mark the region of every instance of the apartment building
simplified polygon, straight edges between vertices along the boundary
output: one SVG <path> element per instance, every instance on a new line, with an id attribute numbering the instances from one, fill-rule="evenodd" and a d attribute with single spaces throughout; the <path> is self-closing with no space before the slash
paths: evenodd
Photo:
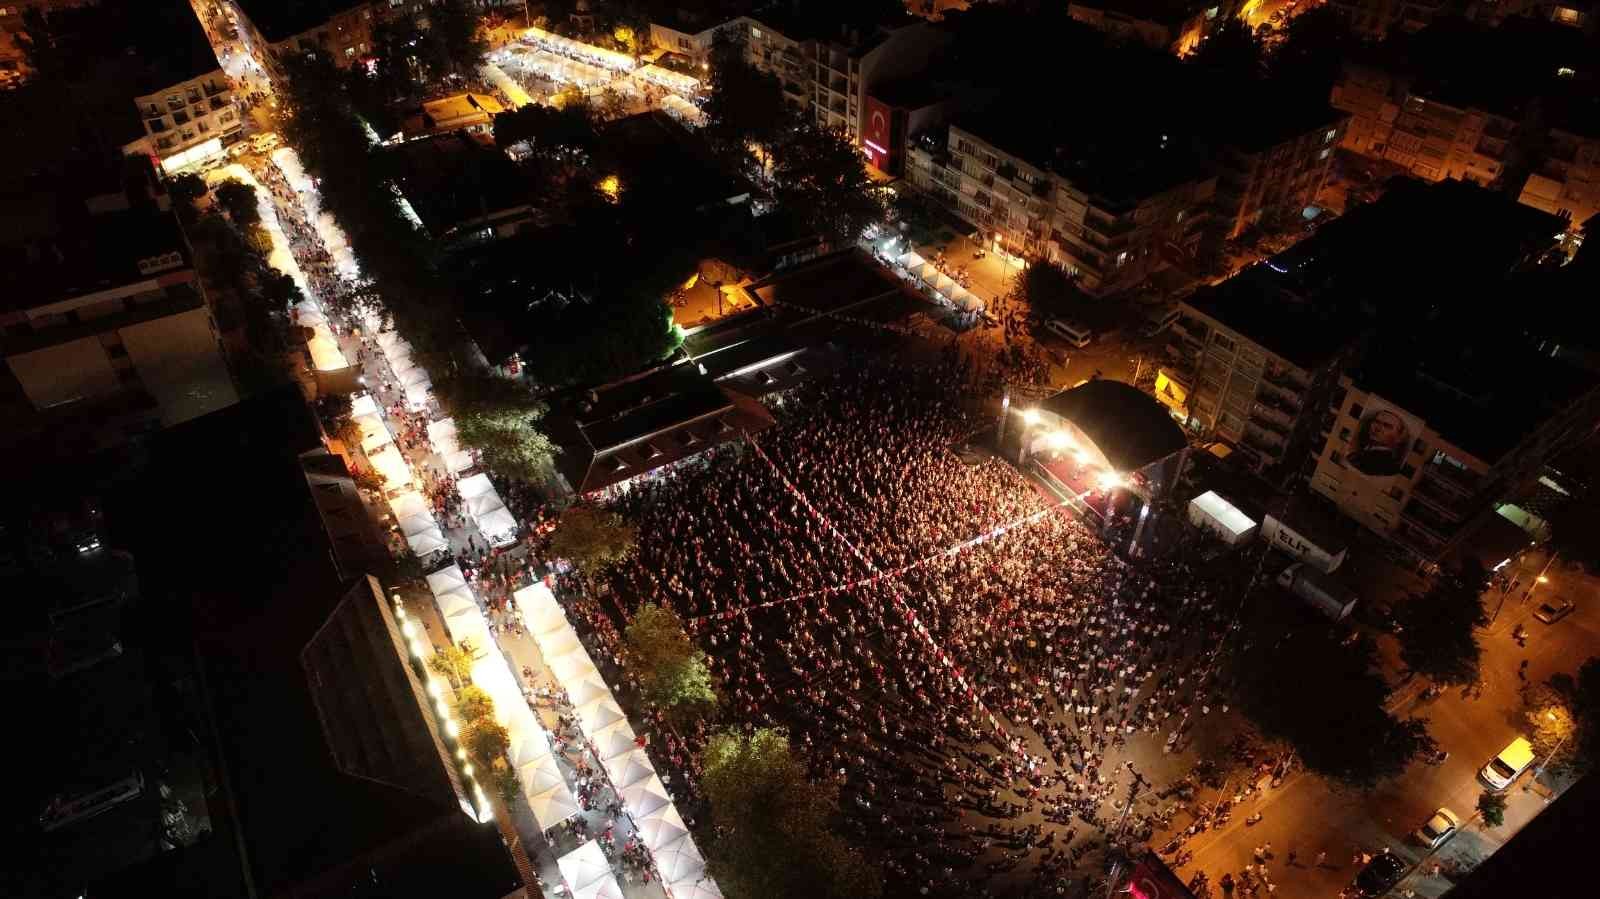
<path id="1" fill-rule="evenodd" d="M 1489 292 L 1511 293 L 1508 279 L 1559 242 L 1559 219 L 1516 204 L 1501 194 L 1458 181 L 1430 185 L 1407 179 L 1394 185 L 1379 201 L 1353 210 L 1295 246 L 1183 301 L 1156 383 L 1156 397 L 1197 433 L 1229 441 L 1262 473 L 1279 482 L 1299 474 L 1308 455 L 1323 444 L 1324 417 L 1339 377 L 1368 355 L 1373 337 L 1395 333 L 1409 340 L 1440 328 L 1441 296 L 1464 308 L 1478 309 Z"/>
<path id="2" fill-rule="evenodd" d="M 170 174 L 221 154 L 224 148 L 241 134 L 243 123 L 230 80 L 218 67 L 183 80 L 162 84 L 137 96 L 133 100 L 144 128 L 149 152 L 160 160 L 163 171 Z M 146 83 L 147 88 L 165 79 L 159 78 Z M 211 51 L 208 44 L 204 52 L 210 57 Z"/>
<path id="3" fill-rule="evenodd" d="M 1332 501 L 1349 517 L 1425 559 L 1437 559 L 1457 543 L 1472 522 L 1538 479 L 1546 460 L 1592 435 L 1600 418 L 1600 376 L 1541 354 L 1502 333 L 1480 334 L 1472 338 L 1419 345 L 1414 341 L 1393 341 L 1370 355 L 1366 363 L 1340 378 L 1340 392 L 1331 404 L 1335 414 L 1315 460 L 1310 487 Z"/>
<path id="4" fill-rule="evenodd" d="M 952 34 L 930 23 L 906 17 L 880 22 L 817 23 L 803 19 L 798 12 L 779 7 L 734 20 L 731 27 L 745 42 L 747 58 L 755 67 L 779 77 L 787 100 L 809 110 L 809 118 L 824 127 L 837 129 L 861 147 L 867 97 L 876 86 L 924 71 L 939 50 L 952 42 Z"/>
<path id="5" fill-rule="evenodd" d="M 1547 104 L 1544 111 L 1547 130 L 1531 156 L 1531 170 L 1519 196 L 1523 204 L 1567 219 L 1574 230 L 1600 212 L 1600 101 L 1591 95 L 1563 98 L 1565 102 Z"/>
<path id="6" fill-rule="evenodd" d="M 346 67 L 370 55 L 372 47 L 372 28 L 391 10 L 402 10 L 408 6 L 407 0 L 297 0 L 291 3 L 280 0 L 231 0 L 236 10 L 234 18 L 244 40 L 263 64 L 272 67 L 287 54 L 319 53 L 332 60 L 336 66 Z"/>
<path id="7" fill-rule="evenodd" d="M 1254 226 L 1275 227 L 1298 221 L 1305 208 L 1312 205 L 1331 172 L 1334 151 L 1342 137 L 1350 115 L 1331 108 L 1290 104 L 1277 107 L 1283 114 L 1269 118 L 1254 114 L 1254 104 L 1245 111 L 1251 114 L 1237 117 L 1219 133 L 1220 151 L 1214 158 L 1219 173 L 1213 207 L 1215 232 L 1225 239 L 1235 238 Z"/>
<path id="8" fill-rule="evenodd" d="M 193 252 L 163 195 L 121 185 L 126 173 L 112 170 L 89 186 L 85 172 L 72 175 L 80 191 L 63 184 L 36 186 L 59 192 L 59 202 L 51 204 L 45 191 L 5 231 L 0 251 L 5 258 L 0 307 L 0 358 L 29 406 L 42 417 L 92 419 L 95 441 L 108 445 L 156 428 L 176 424 L 238 402 L 208 301 L 193 264 Z"/>
<path id="9" fill-rule="evenodd" d="M 1071 18 L 1108 34 L 1181 56 L 1193 50 L 1212 25 L 1237 15 L 1241 4 L 1235 0 L 1071 0 L 1066 7 Z"/>
<path id="10" fill-rule="evenodd" d="M 1154 134 L 1124 142 L 1125 135 L 1101 129 L 1101 144 L 1052 140 L 1052 128 L 1026 115 L 994 109 L 959 117 L 946 129 L 942 140 L 935 134 L 912 142 L 908 152 L 908 181 L 978 228 L 992 248 L 1024 258 L 1052 260 L 1075 276 L 1080 287 L 1092 295 L 1105 295 L 1132 287 L 1177 259 L 1196 253 L 1217 183 L 1195 155 L 1173 138 Z"/>

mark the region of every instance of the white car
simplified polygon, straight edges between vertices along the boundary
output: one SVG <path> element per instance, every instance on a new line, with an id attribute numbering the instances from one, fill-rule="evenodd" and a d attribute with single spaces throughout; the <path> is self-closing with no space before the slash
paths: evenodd
<path id="1" fill-rule="evenodd" d="M 1435 814 L 1414 833 L 1416 840 L 1424 847 L 1430 849 L 1437 848 L 1457 832 L 1460 826 L 1460 819 L 1456 814 L 1447 808 L 1440 807 Z"/>

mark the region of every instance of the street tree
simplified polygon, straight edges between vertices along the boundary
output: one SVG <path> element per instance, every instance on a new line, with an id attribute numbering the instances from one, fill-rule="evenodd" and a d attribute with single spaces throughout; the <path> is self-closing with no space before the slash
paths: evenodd
<path id="1" fill-rule="evenodd" d="M 1504 816 L 1507 804 L 1507 799 L 1503 793 L 1484 790 L 1477 801 L 1476 808 L 1480 814 L 1485 825 L 1489 827 L 1498 827 L 1504 823 Z"/>
<path id="2" fill-rule="evenodd" d="M 261 219 L 256 192 L 252 186 L 235 179 L 229 179 L 218 184 L 213 191 L 216 201 L 234 223 L 242 229 L 248 229 L 260 223 Z"/>
<path id="3" fill-rule="evenodd" d="M 1071 275 L 1059 264 L 1046 260 L 1033 260 L 1016 277 L 1013 287 L 1013 296 L 1026 304 L 1035 318 L 1041 321 L 1052 317 L 1081 318 L 1090 301 L 1086 294 L 1077 287 Z"/>
<path id="4" fill-rule="evenodd" d="M 549 161 L 563 154 L 592 152 L 598 141 L 588 105 L 580 102 L 560 107 L 530 104 L 498 114 L 493 118 L 493 134 L 496 145 L 503 149 L 524 143 L 532 153 Z"/>
<path id="5" fill-rule="evenodd" d="M 883 893 L 881 872 L 830 830 L 829 822 L 839 816 L 837 789 L 808 780 L 803 760 L 794 754 L 784 731 L 762 728 L 749 733 L 729 731 L 713 735 L 702 754 L 702 784 L 710 809 L 714 838 L 709 847 L 708 862 L 711 873 L 729 896 L 769 899 L 810 899 L 873 899 Z"/>
<path id="6" fill-rule="evenodd" d="M 67 72 L 68 54 L 55 31 L 51 26 L 44 5 L 29 5 L 21 11 L 21 29 L 15 32 L 12 41 L 21 53 L 35 79 L 46 84 L 58 84 Z"/>
<path id="7" fill-rule="evenodd" d="M 654 604 L 645 604 L 634 615 L 623 634 L 631 669 L 639 675 L 647 699 L 661 708 L 693 714 L 715 705 L 718 697 L 706 660 L 706 654 L 694 645 L 686 633 L 678 616 L 670 610 Z"/>
<path id="8" fill-rule="evenodd" d="M 1427 593 L 1414 597 L 1402 604 L 1396 617 L 1400 627 L 1401 659 L 1411 672 L 1427 676 L 1437 683 L 1465 685 L 1478 681 L 1481 650 L 1475 630 L 1488 621 L 1483 608 L 1481 593 L 1487 578 L 1481 566 L 1469 562 L 1459 571 L 1440 573 Z"/>
<path id="9" fill-rule="evenodd" d="M 1218 83 L 1227 86 L 1243 86 L 1259 80 L 1265 72 L 1264 52 L 1260 41 L 1242 19 L 1228 18 L 1210 31 L 1196 49 L 1185 58 L 1188 64 L 1217 76 Z"/>
<path id="10" fill-rule="evenodd" d="M 1240 634 L 1241 645 L 1230 657 L 1232 680 L 1236 685 L 1241 708 L 1266 738 L 1286 741 L 1296 750 L 1308 769 L 1357 788 L 1368 788 L 1403 771 L 1414 758 L 1436 747 L 1420 718 L 1397 719 L 1384 708 L 1390 688 L 1377 672 L 1375 646 L 1365 638 L 1345 646 L 1324 622 L 1303 620 L 1298 608 L 1286 603 L 1259 603 Z"/>
<path id="11" fill-rule="evenodd" d="M 470 684 L 457 691 L 455 708 L 457 716 L 462 722 L 471 722 L 483 718 L 492 717 L 494 709 L 493 700 L 487 692 L 474 684 Z"/>
<path id="12" fill-rule="evenodd" d="M 489 375 L 463 375 L 441 382 L 436 390 L 439 400 L 455 421 L 458 441 L 464 446 L 477 450 L 485 467 L 507 479 L 540 483 L 552 476 L 557 448 L 536 425 L 547 410 L 547 406 L 518 381 Z"/>
<path id="13" fill-rule="evenodd" d="M 195 221 L 197 214 L 196 205 L 199 199 L 207 194 L 208 188 L 203 178 L 195 173 L 184 173 L 172 179 L 168 184 L 168 191 L 171 197 L 179 203 L 178 212 L 187 224 Z"/>
<path id="14" fill-rule="evenodd" d="M 577 505 L 564 510 L 557 523 L 550 542 L 551 553 L 572 563 L 591 590 L 601 572 L 606 568 L 631 556 L 637 541 L 637 529 L 615 513 L 587 505 Z"/>
<path id="15" fill-rule="evenodd" d="M 459 644 L 448 644 L 437 648 L 430 658 L 428 664 L 430 669 L 447 680 L 454 689 L 460 690 L 471 684 L 471 673 L 476 653 L 470 641 L 463 641 Z"/>
<path id="16" fill-rule="evenodd" d="M 707 118 L 706 135 L 717 148 L 743 165 L 747 160 L 748 147 L 754 146 L 765 156 L 771 156 L 793 131 L 798 118 L 784 97 L 781 83 L 776 76 L 760 71 L 747 61 L 745 41 L 734 29 L 722 29 L 715 35 L 710 58 L 711 71 L 704 109 Z"/>
<path id="17" fill-rule="evenodd" d="M 426 10 L 427 28 L 424 34 L 423 54 L 436 81 L 446 75 L 469 76 L 475 74 L 489 48 L 480 31 L 479 11 L 470 0 L 435 0 Z"/>
<path id="18" fill-rule="evenodd" d="M 492 715 L 461 723 L 461 741 L 468 751 L 482 766 L 491 767 L 496 760 L 504 758 L 510 747 L 510 735 L 506 728 L 495 720 Z"/>
<path id="19" fill-rule="evenodd" d="M 836 246 L 851 246 L 867 226 L 884 218 L 886 209 L 868 175 L 862 157 L 841 133 L 808 122 L 797 128 L 777 154 L 773 172 L 776 200 L 812 229 Z"/>

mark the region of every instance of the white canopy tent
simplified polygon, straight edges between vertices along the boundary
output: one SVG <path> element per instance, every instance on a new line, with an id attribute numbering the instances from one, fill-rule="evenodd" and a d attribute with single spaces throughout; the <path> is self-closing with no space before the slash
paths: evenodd
<path id="1" fill-rule="evenodd" d="M 395 495 L 389 503 L 392 514 L 399 520 L 421 516 L 432 520 L 432 510 L 420 492 L 409 490 Z"/>
<path id="2" fill-rule="evenodd" d="M 393 442 L 392 436 L 381 418 L 375 415 L 353 416 L 353 421 L 358 427 L 361 434 L 361 449 L 370 456 L 382 447 Z"/>
<path id="3" fill-rule="evenodd" d="M 678 842 L 688 834 L 688 829 L 672 804 L 668 804 L 647 815 L 633 814 L 635 827 L 645 845 L 654 851 L 658 847 L 670 845 Z"/>
<path id="4" fill-rule="evenodd" d="M 724 899 L 720 889 L 710 877 L 702 875 L 676 883 L 670 881 L 666 882 L 667 890 L 672 899 Z"/>
<path id="5" fill-rule="evenodd" d="M 633 73 L 638 77 L 682 95 L 689 96 L 697 94 L 701 88 L 701 82 L 697 78 L 652 64 L 647 64 Z"/>
<path id="6" fill-rule="evenodd" d="M 465 500 L 464 504 L 466 511 L 476 519 L 486 516 L 497 510 L 505 508 L 504 504 L 495 492 L 491 492 L 473 497 Z"/>
<path id="7" fill-rule="evenodd" d="M 534 98 L 495 64 L 487 62 L 480 66 L 479 70 L 486 80 L 497 89 L 510 101 L 512 108 L 519 108 L 534 102 Z"/>
<path id="8" fill-rule="evenodd" d="M 436 597 L 459 588 L 467 588 L 466 579 L 459 566 L 453 565 L 427 575 L 425 579 L 431 592 Z"/>
<path id="9" fill-rule="evenodd" d="M 369 394 L 364 393 L 352 400 L 352 415 L 357 416 L 373 414 L 379 414 L 380 411 L 375 399 Z"/>
<path id="10" fill-rule="evenodd" d="M 1238 544 L 1249 540 L 1254 536 L 1258 523 L 1214 491 L 1208 491 L 1192 499 L 1189 505 L 1189 519 L 1192 525 L 1209 530 L 1230 545 Z"/>
<path id="11" fill-rule="evenodd" d="M 664 844 L 652 850 L 657 869 L 665 884 L 684 883 L 699 879 L 705 872 L 706 863 L 691 839 L 681 838 L 673 842 Z"/>
<path id="12" fill-rule="evenodd" d="M 508 510 L 502 507 L 476 519 L 479 529 L 491 544 L 498 547 L 508 545 L 517 539 L 518 523 Z"/>
<path id="13" fill-rule="evenodd" d="M 405 386 L 404 390 L 408 408 L 414 411 L 420 411 L 426 408 L 431 398 L 432 383 L 427 378 L 422 380 Z"/>
<path id="14" fill-rule="evenodd" d="M 463 499 L 469 499 L 487 493 L 494 493 L 494 487 L 487 475 L 481 473 L 458 481 L 457 488 Z"/>
<path id="15" fill-rule="evenodd" d="M 413 476 L 409 465 L 392 442 L 386 444 L 376 453 L 369 453 L 367 459 L 384 478 L 387 491 L 409 487 Z"/>
<path id="16" fill-rule="evenodd" d="M 622 71 L 630 71 L 637 65 L 631 55 L 592 45 L 535 27 L 530 27 L 522 33 L 523 41 L 552 49 L 568 55 L 591 60 L 598 64 Z"/>
<path id="17" fill-rule="evenodd" d="M 441 530 L 436 527 L 431 527 L 427 530 L 407 536 L 408 545 L 416 556 L 426 556 L 432 553 L 450 548 Z"/>
<path id="18" fill-rule="evenodd" d="M 471 468 L 476 464 L 471 454 L 460 446 L 454 420 L 448 418 L 428 424 L 429 441 L 443 460 L 448 471 L 454 475 Z"/>
<path id="19" fill-rule="evenodd" d="M 590 840 L 576 849 L 558 858 L 558 867 L 574 899 L 622 899 L 621 889 L 617 883 L 609 862 L 597 841 Z"/>

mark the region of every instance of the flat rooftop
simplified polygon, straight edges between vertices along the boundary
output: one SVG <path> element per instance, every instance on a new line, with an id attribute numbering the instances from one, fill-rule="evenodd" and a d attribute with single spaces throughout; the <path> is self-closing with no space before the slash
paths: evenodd
<path id="1" fill-rule="evenodd" d="M 0 310 L 12 311 L 31 308 L 142 281 L 192 268 L 192 255 L 182 236 L 175 215 L 149 206 L 90 216 L 79 197 L 54 197 L 55 209 L 14 207 L 0 216 L 0 234 L 17 236 L 0 244 Z M 140 262 L 171 253 L 178 254 L 181 262 L 158 273 L 140 272 Z M 24 238 L 13 227 L 21 229 L 23 215 L 30 219 Z"/>
<path id="2" fill-rule="evenodd" d="M 1496 463 L 1524 439 L 1600 381 L 1597 374 L 1539 353 L 1516 337 L 1500 332 L 1488 333 L 1475 321 L 1470 332 L 1441 334 L 1423 346 L 1407 336 L 1398 334 L 1376 346 L 1365 363 L 1351 374 L 1354 384 L 1416 415 L 1442 436 L 1491 465 Z"/>
<path id="3" fill-rule="evenodd" d="M 347 774 L 335 762 L 318 717 L 300 652 L 344 596 L 317 509 L 302 472 L 298 454 L 319 444 L 314 423 L 296 387 L 259 396 L 159 434 L 142 505 L 148 512 L 146 544 L 135 547 L 151 600 L 183 606 L 194 618 L 196 650 L 216 734 L 216 756 L 223 770 L 226 840 L 239 846 L 254 887 L 262 895 L 506 896 L 518 882 L 496 827 L 472 824 L 458 807 Z M 215 502 L 220 484 L 230 485 L 225 509 Z M 199 513 L 210 526 L 195 527 Z"/>
<path id="4" fill-rule="evenodd" d="M 1258 264 L 1215 286 L 1202 287 L 1185 300 L 1184 304 L 1247 338 L 1304 370 L 1313 371 L 1330 361 L 1362 331 L 1367 324 L 1359 310 L 1344 307 L 1338 302 L 1313 300 L 1297 296 L 1283 282 L 1283 275 L 1264 264 Z"/>

